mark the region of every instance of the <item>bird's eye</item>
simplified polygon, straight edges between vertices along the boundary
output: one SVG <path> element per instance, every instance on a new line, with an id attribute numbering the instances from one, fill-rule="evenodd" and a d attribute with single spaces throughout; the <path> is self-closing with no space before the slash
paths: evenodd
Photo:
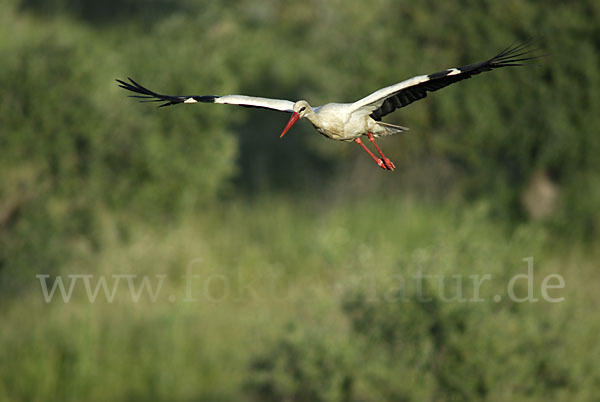
<path id="1" fill-rule="evenodd" d="M 306 110 L 306 107 L 304 106 L 300 108 L 299 111 L 301 113 Z"/>

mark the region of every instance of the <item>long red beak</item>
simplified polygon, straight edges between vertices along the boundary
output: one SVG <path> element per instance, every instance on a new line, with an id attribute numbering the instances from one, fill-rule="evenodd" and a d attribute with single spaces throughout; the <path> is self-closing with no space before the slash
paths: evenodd
<path id="1" fill-rule="evenodd" d="M 297 122 L 300 117 L 300 116 L 297 112 L 293 112 L 292 116 L 291 117 L 283 131 L 280 136 L 281 139 L 293 125 Z"/>

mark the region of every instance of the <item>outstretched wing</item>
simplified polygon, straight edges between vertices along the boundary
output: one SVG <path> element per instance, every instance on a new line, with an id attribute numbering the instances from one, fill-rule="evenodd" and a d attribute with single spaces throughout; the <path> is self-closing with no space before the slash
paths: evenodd
<path id="1" fill-rule="evenodd" d="M 379 90 L 353 104 L 353 110 L 363 112 L 378 121 L 384 116 L 415 101 L 425 98 L 428 92 L 432 92 L 480 73 L 498 68 L 523 65 L 524 61 L 530 60 L 542 56 L 533 54 L 539 49 L 533 48 L 528 42 L 514 46 L 509 46 L 497 55 L 485 61 L 449 69 L 432 74 L 417 76 L 388 87 Z"/>
<path id="2" fill-rule="evenodd" d="M 129 78 L 130 83 L 117 79 L 119 87 L 123 88 L 136 94 L 128 96 L 141 99 L 141 102 L 165 102 L 158 107 L 169 106 L 182 103 L 188 104 L 201 102 L 206 103 L 233 104 L 246 107 L 263 108 L 292 113 L 294 103 L 288 100 L 284 100 L 237 95 L 228 95 L 224 96 L 210 95 L 192 95 L 176 96 L 159 94 L 146 88 Z"/>

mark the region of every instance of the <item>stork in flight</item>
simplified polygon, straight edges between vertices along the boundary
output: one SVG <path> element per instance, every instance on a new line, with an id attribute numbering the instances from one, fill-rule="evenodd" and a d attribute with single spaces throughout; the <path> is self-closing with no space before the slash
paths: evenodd
<path id="1" fill-rule="evenodd" d="M 143 99 L 140 102 L 164 102 L 160 107 L 178 104 L 211 103 L 227 104 L 258 108 L 263 108 L 285 112 L 292 114 L 280 137 L 284 136 L 299 119 L 305 118 L 310 121 L 320 134 L 334 140 L 353 141 L 360 145 L 382 169 L 393 171 L 395 166 L 390 159 L 385 156 L 375 141 L 376 137 L 391 135 L 408 130 L 408 128 L 381 121 L 382 117 L 413 102 L 426 97 L 428 92 L 432 92 L 482 72 L 504 67 L 521 66 L 523 62 L 540 56 L 532 54 L 538 49 L 531 49 L 529 42 L 517 45 L 511 45 L 495 56 L 485 61 L 458 67 L 427 75 L 420 75 L 381 89 L 353 103 L 330 103 L 313 108 L 305 99 L 294 102 L 287 100 L 273 99 L 240 95 L 193 95 L 175 96 L 158 94 L 146 88 L 129 78 L 129 82 L 117 80 L 120 87 L 135 93 L 131 97 Z M 365 134 L 382 158 L 374 155 L 366 146 L 361 139 Z"/>

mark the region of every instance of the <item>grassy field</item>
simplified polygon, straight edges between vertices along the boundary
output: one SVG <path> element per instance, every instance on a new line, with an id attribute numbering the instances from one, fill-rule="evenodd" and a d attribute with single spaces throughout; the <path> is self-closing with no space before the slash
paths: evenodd
<path id="1" fill-rule="evenodd" d="M 600 277 L 597 252 L 555 244 L 549 229 L 529 223 L 512 230 L 489 218 L 489 206 L 484 203 L 464 207 L 418 202 L 411 199 L 362 199 L 345 203 L 310 199 L 294 200 L 278 197 L 242 202 L 230 201 L 197 212 L 193 218 L 161 226 L 133 224 L 107 213 L 102 219 L 99 244 L 92 248 L 84 239 L 70 244 L 74 257 L 58 272 L 68 291 L 69 275 L 87 275 L 92 291 L 103 276 L 111 290 L 117 275 L 129 275 L 137 293 L 146 275 L 154 293 L 141 290 L 135 302 L 126 276 L 121 277 L 111 303 L 101 289 L 91 303 L 81 276 L 76 281 L 69 302 L 64 302 L 58 288 L 49 303 L 45 301 L 40 280 L 32 275 L 29 286 L 13 298 L 2 299 L 0 342 L 0 401 L 250 400 L 353 401 L 404 400 L 594 400 L 600 390 L 600 357 L 597 285 Z M 538 302 L 512 301 L 506 291 L 512 276 L 528 273 L 527 257 L 533 257 L 533 296 Z M 547 290 L 547 297 L 565 299 L 555 303 L 544 300 L 540 285 L 549 274 L 560 274 L 566 286 Z M 515 280 L 514 297 L 526 297 L 528 288 L 527 278 Z M 479 279 L 489 274 L 475 295 L 473 275 Z M 49 291 L 57 277 L 53 274 L 47 281 Z"/>
<path id="2" fill-rule="evenodd" d="M 596 401 L 600 392 L 599 304 L 600 186 L 600 90 L 600 2 L 591 0 L 548 5 L 544 0 L 415 2 L 406 0 L 360 2 L 309 0 L 298 2 L 278 1 L 0 0 L 0 149 L 0 401 Z M 381 171 L 356 144 L 326 141 L 304 120 L 282 140 L 278 136 L 290 116 L 272 111 L 204 104 L 158 108 L 130 99 L 114 80 L 130 77 L 161 94 L 240 94 L 308 101 L 313 105 L 353 101 L 401 80 L 487 59 L 513 43 L 531 43 L 543 58 L 462 81 L 385 117 L 385 122 L 410 127 L 409 133 L 377 141 L 397 166 L 395 173 Z"/>

